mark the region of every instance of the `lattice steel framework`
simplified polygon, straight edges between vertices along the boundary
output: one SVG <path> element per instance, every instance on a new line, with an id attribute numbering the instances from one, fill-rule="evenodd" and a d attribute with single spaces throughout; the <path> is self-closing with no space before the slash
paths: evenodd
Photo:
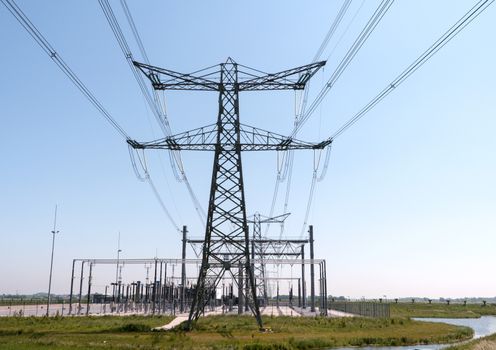
<path id="1" fill-rule="evenodd" d="M 209 301 L 215 297 L 215 291 L 223 275 L 228 271 L 232 274 L 240 289 L 243 290 L 242 281 L 247 278 L 248 287 L 244 297 L 248 299 L 248 304 L 260 327 L 262 326 L 252 266 L 250 262 L 250 250 L 242 170 L 241 151 L 250 151 L 302 149 L 322 149 L 329 145 L 329 141 L 318 143 L 304 142 L 256 128 L 240 124 L 239 115 L 239 92 L 244 91 L 275 90 L 300 90 L 325 62 L 318 62 L 273 74 L 264 73 L 238 64 L 230 58 L 223 64 L 190 74 L 184 74 L 136 62 L 133 62 L 151 81 L 155 90 L 199 90 L 219 92 L 219 109 L 217 123 L 212 125 L 151 142 L 142 143 L 132 140 L 127 141 L 134 149 L 166 149 L 174 151 L 185 150 L 207 150 L 215 152 L 210 193 L 208 214 L 202 256 L 202 263 L 190 312 L 188 325 L 200 317 Z"/>
<path id="2" fill-rule="evenodd" d="M 269 241 L 264 243 L 262 236 L 262 223 L 282 223 L 290 215 L 289 213 L 273 217 L 262 217 L 258 212 L 254 214 L 252 219 L 248 221 L 253 224 L 252 252 L 252 259 L 257 258 L 262 262 L 259 264 L 253 264 L 255 283 L 257 291 L 257 295 L 262 297 L 266 304 L 268 298 L 266 272 L 266 267 L 264 260 L 270 246 L 278 243 L 284 245 L 281 247 L 277 247 L 283 249 L 276 249 L 272 252 L 277 254 L 278 258 L 282 257 L 287 250 L 285 248 L 287 244 L 289 244 L 287 240 L 282 240 L 279 242 Z"/>

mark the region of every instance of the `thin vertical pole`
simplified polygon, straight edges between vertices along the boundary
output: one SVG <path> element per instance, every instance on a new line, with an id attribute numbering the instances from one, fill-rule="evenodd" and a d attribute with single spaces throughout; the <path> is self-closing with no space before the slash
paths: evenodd
<path id="1" fill-rule="evenodd" d="M 299 307 L 303 306 L 301 304 L 301 280 L 302 279 L 298 278 L 298 307 Z"/>
<path id="2" fill-rule="evenodd" d="M 78 310 L 77 314 L 79 315 L 81 310 L 81 304 L 82 294 L 83 282 L 84 270 L 84 266 L 85 262 L 83 260 L 81 264 L 80 281 L 79 291 L 78 302 Z"/>
<path id="3" fill-rule="evenodd" d="M 115 282 L 117 286 L 119 278 L 119 273 L 120 255 L 121 251 L 120 246 L 120 230 L 118 233 L 118 243 L 117 256 L 116 273 Z"/>
<path id="4" fill-rule="evenodd" d="M 152 313 L 155 314 L 156 295 L 157 274 L 157 259 L 155 259 L 154 277 L 153 291 L 152 298 L 152 306 L 153 308 Z"/>
<path id="5" fill-rule="evenodd" d="M 91 288 L 92 284 L 92 275 L 93 263 L 90 263 L 89 269 L 88 282 L 88 291 L 87 298 L 86 315 L 89 315 L 90 307 Z"/>
<path id="6" fill-rule="evenodd" d="M 327 317 L 328 313 L 328 302 L 327 285 L 326 262 L 324 259 L 323 264 L 323 270 L 324 288 L 324 300 L 325 314 Z"/>
<path id="7" fill-rule="evenodd" d="M 47 306 L 46 315 L 49 316 L 49 311 L 51 299 L 51 288 L 52 274 L 53 264 L 54 250 L 55 234 L 60 232 L 56 230 L 57 212 L 57 205 L 55 206 L 54 223 L 53 230 L 51 231 L 52 235 L 51 259 L 50 267 L 49 280 L 48 293 Z"/>
<path id="8" fill-rule="evenodd" d="M 163 262 L 164 261 L 160 260 L 160 268 L 159 277 L 158 296 L 158 309 L 159 313 L 161 313 L 162 305 L 162 285 L 163 267 Z"/>
<path id="9" fill-rule="evenodd" d="M 309 225 L 309 229 L 310 251 L 310 257 L 311 261 L 310 268 L 310 274 L 311 282 L 310 280 L 311 296 L 311 312 L 315 312 L 315 281 L 314 260 L 314 246 L 313 229 L 313 225 Z"/>
<path id="10" fill-rule="evenodd" d="M 186 266 L 185 261 L 186 257 L 186 253 L 187 231 L 187 227 L 185 224 L 183 227 L 182 252 L 182 256 L 181 275 L 181 284 L 180 309 L 180 313 L 184 312 L 185 303 L 185 299 L 186 277 Z"/>
<path id="11" fill-rule="evenodd" d="M 238 314 L 242 314 L 243 312 L 243 279 L 244 281 L 243 274 L 243 264 L 241 263 L 239 263 L 239 267 L 238 286 Z"/>
<path id="12" fill-rule="evenodd" d="M 71 278 L 71 282 L 69 302 L 69 315 L 71 314 L 72 310 L 73 289 L 74 285 L 74 277 L 75 265 L 76 261 L 77 260 L 73 259 L 72 268 Z"/>
<path id="13" fill-rule="evenodd" d="M 301 264 L 302 270 L 301 280 L 302 286 L 301 285 L 302 292 L 302 308 L 306 308 L 306 300 L 305 275 L 305 266 L 304 262 L 305 256 L 304 244 L 302 244 L 301 248 L 301 252 L 302 266 Z"/>
<path id="14" fill-rule="evenodd" d="M 105 288 L 104 303 L 103 311 L 104 315 L 106 313 L 107 299 L 108 289 L 108 285 L 106 285 Z"/>

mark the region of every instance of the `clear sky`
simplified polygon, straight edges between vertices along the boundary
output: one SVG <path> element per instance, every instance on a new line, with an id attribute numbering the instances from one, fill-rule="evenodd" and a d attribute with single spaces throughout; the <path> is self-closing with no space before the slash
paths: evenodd
<path id="1" fill-rule="evenodd" d="M 328 175 L 318 186 L 309 221 L 315 226 L 316 256 L 327 259 L 330 294 L 355 297 L 406 296 L 456 297 L 496 295 L 494 271 L 496 264 L 496 170 L 495 65 L 496 5 L 491 6 L 423 67 L 352 128 L 334 142 Z M 0 293 L 46 291 L 47 285 L 54 204 L 59 204 L 59 233 L 56 244 L 53 290 L 57 293 L 68 293 L 72 258 L 80 257 L 115 257 L 118 231 L 121 232 L 122 257 L 180 257 L 180 237 L 161 210 L 148 186 L 134 178 L 125 141 L 108 125 L 4 8 L 0 5 L 0 60 L 1 152 L 0 175 Z M 226 60 L 229 55 L 242 64 L 272 72 L 310 63 L 339 8 L 342 1 L 169 1 L 128 1 L 152 64 L 188 73 Z M 475 0 L 415 1 L 397 0 L 298 137 L 315 142 L 329 135 L 373 97 L 471 7 Z M 18 1 L 19 5 L 72 68 L 131 136 L 141 141 L 157 138 L 161 135 L 96 1 Z M 241 94 L 241 122 L 286 134 L 291 131 L 294 108 L 294 92 L 272 92 Z M 204 233 L 184 185 L 175 181 L 166 153 L 150 152 L 147 159 L 158 188 L 179 225 L 188 225 L 191 235 L 200 236 Z M 248 212 L 269 212 L 276 173 L 276 154 L 247 154 L 243 155 Z M 166 94 L 172 129 L 177 132 L 212 123 L 216 117 L 216 94 L 175 92 Z M 326 68 L 315 76 L 311 85 L 310 102 L 324 84 L 379 2 L 366 0 L 345 35 L 341 35 L 363 1 L 355 0 L 322 58 L 330 57 Z M 299 237 L 312 175 L 312 153 L 301 152 L 296 156 L 287 233 Z M 210 179 L 212 154 L 192 153 L 183 155 L 192 186 L 206 209 Z M 118 1 L 111 2 L 135 54 L 139 57 Z M 275 215 L 283 212 L 282 190 Z"/>

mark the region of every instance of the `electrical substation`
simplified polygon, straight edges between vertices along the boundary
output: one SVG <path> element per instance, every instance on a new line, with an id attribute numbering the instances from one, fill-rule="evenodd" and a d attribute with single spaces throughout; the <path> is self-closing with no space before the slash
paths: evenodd
<path id="1" fill-rule="evenodd" d="M 70 280 L 69 303 L 61 306 L 62 315 L 80 316 L 101 314 L 124 315 L 180 315 L 185 328 L 191 330 L 193 323 L 203 316 L 219 314 L 245 314 L 253 317 L 260 330 L 265 330 L 262 316 L 327 316 L 336 311 L 342 316 L 358 315 L 389 319 L 389 304 L 380 301 L 371 305 L 356 303 L 349 307 L 329 299 L 326 260 L 315 256 L 315 239 L 324 235 L 320 228 L 310 224 L 308 219 L 316 186 L 325 176 L 329 163 L 331 147 L 335 141 L 413 74 L 491 4 L 492 0 L 480 0 L 409 65 L 330 135 L 317 143 L 299 140 L 297 135 L 348 67 L 393 4 L 393 0 L 381 0 L 341 59 L 337 61 L 329 78 L 307 106 L 310 80 L 332 59 L 321 59 L 331 38 L 348 10 L 352 0 L 344 1 L 311 63 L 273 73 L 268 73 L 242 64 L 229 57 L 222 63 L 188 73 L 183 73 L 151 65 L 126 1 L 121 0 L 122 9 L 140 52 L 141 59 L 135 60 L 121 27 L 108 0 L 98 0 L 102 11 L 151 112 L 155 117 L 163 135 L 150 141 L 137 140 L 128 134 L 72 70 L 13 0 L 0 0 L 40 47 L 98 111 L 122 139 L 122 144 L 128 149 L 132 167 L 138 179 L 149 185 L 172 227 L 183 235 L 177 240 L 178 256 L 170 257 L 120 258 L 120 244 L 115 258 L 94 259 L 90 257 L 73 259 Z M 241 123 L 239 94 L 259 93 L 268 91 L 291 91 L 295 94 L 294 122 L 289 136 Z M 152 179 L 145 156 L 148 152 L 159 152 L 169 157 L 171 169 L 177 180 L 185 185 L 202 224 L 202 231 L 189 232 L 186 225 L 180 227 L 173 218 Z M 212 92 L 217 101 L 217 117 L 208 124 L 179 133 L 173 133 L 166 110 L 164 90 L 184 93 L 193 91 Z M 243 152 L 269 152 L 277 153 L 276 181 L 271 207 L 266 216 L 259 213 L 263 203 L 253 203 L 253 207 L 247 207 L 242 156 Z M 309 151 L 313 153 L 312 179 L 301 234 L 294 234 L 294 227 L 283 229 L 289 214 L 289 202 L 295 151 Z M 209 186 L 208 209 L 204 211 L 188 179 L 181 156 L 182 152 L 214 152 Z M 46 315 L 50 316 L 52 270 L 57 217 L 56 206 L 52 242 L 52 250 Z M 281 183 L 286 185 L 283 208 L 275 208 Z M 279 235 L 269 230 L 269 225 L 281 225 Z M 363 2 L 351 20 L 350 24 L 361 9 Z"/>
<path id="2" fill-rule="evenodd" d="M 265 73 L 237 63 L 229 57 L 226 62 L 198 71 L 194 74 L 185 74 L 133 61 L 133 65 L 149 79 L 154 90 L 214 91 L 218 93 L 218 115 L 216 123 L 151 142 L 139 142 L 128 138 L 127 142 L 134 150 L 158 149 L 172 152 L 185 151 L 214 151 L 214 160 L 205 233 L 203 238 L 188 239 L 184 227 L 181 266 L 181 275 L 178 281 L 170 273 L 171 259 L 141 260 L 153 265 L 153 283 L 132 282 L 125 284 L 117 278 L 113 285 L 113 300 L 118 303 L 117 310 L 122 310 L 122 296 L 126 296 L 124 304 L 127 310 L 129 300 L 145 299 L 152 302 L 152 307 L 146 306 L 152 313 L 175 309 L 178 304 L 180 312 L 189 312 L 188 326 L 202 315 L 209 306 L 212 312 L 219 307 L 231 311 L 236 304 L 238 313 L 250 311 L 262 329 L 261 307 L 266 307 L 276 291 L 276 300 L 278 304 L 282 281 L 290 282 L 287 288 L 289 306 L 293 307 L 293 296 L 298 294 L 299 306 L 306 309 L 307 289 L 305 271 L 308 265 L 310 276 L 310 310 L 315 313 L 315 263 L 319 268 L 319 300 L 322 304 L 318 309 L 326 315 L 326 293 L 325 262 L 314 260 L 313 237 L 313 227 L 310 226 L 308 239 L 271 238 L 262 236 L 261 223 L 283 222 L 287 215 L 263 219 L 257 212 L 250 221 L 253 225 L 253 234 L 250 238 L 247 218 L 242 167 L 241 153 L 248 151 L 273 151 L 322 150 L 333 142 L 329 140 L 318 143 L 306 142 L 240 123 L 239 114 L 239 92 L 275 90 L 303 90 L 310 79 L 326 62 L 322 61 L 272 74 Z M 85 261 L 92 275 L 93 265 L 104 262 L 81 260 L 80 293 L 78 299 L 78 312 L 80 312 L 83 274 Z M 297 262 L 301 267 L 300 277 L 286 276 L 282 272 L 288 265 L 291 269 Z M 200 261 L 186 259 L 186 242 L 197 249 Z M 197 265 L 196 280 L 187 268 L 190 264 Z M 310 243 L 310 259 L 305 261 L 305 246 Z M 272 277 L 267 267 L 276 266 L 276 272 Z M 112 261 L 118 270 L 123 262 Z M 91 282 L 88 282 L 88 299 L 91 294 Z M 298 292 L 292 287 L 295 280 L 298 284 Z M 71 312 L 73 291 L 71 287 Z M 88 300 L 86 312 L 90 313 Z M 276 287 L 272 286 L 272 281 L 276 281 Z"/>
<path id="3" fill-rule="evenodd" d="M 183 226 L 182 251 L 182 258 L 120 259 L 74 259 L 72 267 L 71 286 L 68 310 L 68 315 L 115 314 L 129 314 L 176 315 L 190 312 L 197 288 L 196 284 L 203 259 L 187 258 L 188 245 L 193 252 L 204 244 L 204 239 L 187 236 L 187 228 Z M 256 298 L 262 314 L 278 316 L 283 315 L 327 315 L 328 311 L 326 269 L 326 262 L 322 259 L 315 259 L 313 255 L 313 227 L 310 225 L 309 236 L 303 239 L 257 238 L 253 235 L 249 240 L 250 244 L 256 248 L 251 253 L 250 263 L 254 272 L 254 280 L 256 287 Z M 238 314 L 251 313 L 250 305 L 247 298 L 249 286 L 246 275 L 240 274 L 244 271 L 245 261 L 240 260 L 238 269 L 242 271 L 237 275 L 232 273 L 223 275 L 219 280 L 216 288 L 211 290 L 202 313 Z M 115 273 L 116 279 L 109 281 L 108 276 Z M 305 246 L 309 255 L 305 259 Z"/>

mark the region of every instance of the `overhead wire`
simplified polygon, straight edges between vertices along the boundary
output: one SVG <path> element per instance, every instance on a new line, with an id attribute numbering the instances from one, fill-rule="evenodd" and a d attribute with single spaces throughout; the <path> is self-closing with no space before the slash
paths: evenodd
<path id="1" fill-rule="evenodd" d="M 394 79 L 390 84 L 368 103 L 354 116 L 339 128 L 328 140 L 332 141 L 343 133 L 361 118 L 398 86 L 402 83 L 424 64 L 459 33 L 469 24 L 494 2 L 494 0 L 480 0 L 453 25 L 437 40 L 426 50 L 411 64 Z M 320 158 L 317 162 L 317 167 L 314 157 L 314 170 L 304 223 L 302 229 L 301 234 L 303 237 L 315 188 L 315 184 L 319 178 L 316 172 Z M 327 163 L 331 148 L 329 147 L 329 152 L 324 163 Z M 326 164 L 323 170 L 324 174 L 327 170 L 328 164 Z"/>
<path id="2" fill-rule="evenodd" d="M 334 82 L 338 79 L 351 62 L 391 5 L 392 1 L 383 0 L 379 5 L 354 43 L 350 48 L 333 75 Z M 297 106 L 294 123 L 293 136 L 295 136 L 297 132 L 301 127 L 304 122 L 308 119 L 306 109 L 308 101 L 309 89 L 309 85 L 307 85 L 304 90 L 301 96 L 300 102 Z M 342 20 L 352 1 L 345 1 L 342 6 L 322 44 L 313 58 L 314 62 L 318 60 L 324 51 L 330 39 L 335 32 L 339 24 Z M 291 183 L 294 160 L 294 155 L 290 154 L 291 162 L 289 168 L 290 175 L 287 182 L 284 206 L 284 212 L 287 211 L 291 187 Z M 334 51 L 341 40 L 346 33 L 363 6 L 364 2 L 362 1 L 345 30 L 332 50 Z M 311 192 L 307 204 L 307 208 L 311 207 L 316 179 L 312 178 Z M 280 237 L 284 232 L 285 224 L 281 223 Z M 330 153 L 327 154 L 325 163 L 326 167 L 328 166 Z M 319 181 L 321 181 L 327 172 L 323 171 Z M 313 103 L 311 106 L 313 110 L 318 106 Z M 309 218 L 307 213 L 304 218 Z M 339 68 L 340 73 L 336 74 Z"/>
<path id="3" fill-rule="evenodd" d="M 476 18 L 494 2 L 494 0 L 480 0 L 426 50 L 412 63 L 405 69 L 389 84 L 351 118 L 332 134 L 329 140 L 333 140 L 342 134 L 365 115 L 367 113 L 421 67 L 433 56 L 450 41 L 455 37 L 469 24 Z"/>
<path id="4" fill-rule="evenodd" d="M 169 155 L 170 160 L 175 160 L 171 164 L 172 169 L 176 179 L 179 182 L 184 182 L 187 188 L 190 197 L 192 201 L 201 223 L 205 226 L 205 220 L 206 214 L 198 198 L 192 188 L 185 170 L 180 151 L 170 150 Z M 150 65 L 149 59 L 129 8 L 126 0 L 121 0 L 120 2 L 135 39 L 137 43 L 142 56 L 146 64 Z M 158 109 L 163 117 L 158 119 L 164 122 L 168 131 L 164 136 L 170 136 L 171 130 L 167 115 L 167 111 L 165 101 L 165 94 L 163 98 L 163 104 L 160 103 L 160 97 L 155 89 L 152 89 L 155 103 L 158 106 L 157 111 Z M 209 70 L 215 66 L 204 68 L 190 74 L 194 74 Z"/>
<path id="5" fill-rule="evenodd" d="M 307 111 L 306 108 L 308 93 L 304 96 L 299 116 L 295 124 L 295 128 L 292 133 L 293 138 L 320 104 L 332 87 L 350 64 L 356 55 L 387 12 L 391 6 L 394 0 L 383 0 L 376 9 L 354 42 L 338 65 L 329 79 L 310 106 Z M 307 225 L 310 212 L 313 202 L 316 183 L 322 181 L 326 174 L 330 158 L 330 152 L 328 149 L 326 156 L 323 170 L 320 176 L 317 175 L 318 169 L 318 165 L 315 169 L 315 151 L 314 154 L 314 166 L 309 194 L 301 232 L 301 236 L 303 236 Z M 358 10 L 353 17 L 351 23 L 363 5 L 363 1 Z M 321 151 L 318 151 L 319 165 L 320 163 Z M 349 26 L 345 29 L 348 30 Z"/>
<path id="6" fill-rule="evenodd" d="M 279 184 L 287 180 L 287 181 L 283 214 L 287 212 L 288 203 L 291 184 L 294 156 L 294 152 L 290 150 L 285 152 L 286 153 L 285 160 L 284 173 L 281 174 L 278 168 L 273 194 L 271 206 L 269 212 L 272 217 L 276 205 L 279 189 Z M 317 62 L 326 48 L 329 42 L 334 35 L 337 29 L 353 0 L 344 0 L 342 5 L 336 16 L 331 23 L 331 25 L 316 53 L 313 58 L 312 63 Z M 305 87 L 301 100 L 295 94 L 295 114 L 294 127 L 297 127 L 301 111 L 306 103 L 309 91 L 308 87 Z M 280 225 L 281 229 L 280 236 L 282 236 L 284 229 L 284 221 Z M 270 223 L 266 227 L 266 235 L 270 227 Z M 297 104 L 299 99 L 300 105 Z"/>
<path id="7" fill-rule="evenodd" d="M 382 0 L 367 23 L 358 36 L 343 58 L 340 62 L 327 82 L 317 95 L 310 105 L 299 118 L 298 123 L 296 124 L 291 136 L 295 137 L 300 130 L 335 84 L 353 60 L 364 44 L 393 4 L 394 0 Z"/>
<path id="8" fill-rule="evenodd" d="M 126 141 L 131 139 L 130 137 L 86 86 L 67 64 L 43 35 L 14 1 L 15 0 L 1 0 L 8 10 L 28 33 L 69 79 L 111 125 Z M 173 226 L 178 230 L 178 226 L 172 218 L 163 204 L 163 202 L 152 181 L 148 175 L 148 180 L 154 190 L 156 196 L 166 213 Z M 135 157 L 129 149 L 133 165 L 133 169 L 140 180 L 147 179 L 146 172 L 144 177 L 140 175 L 136 166 Z"/>
<path id="9" fill-rule="evenodd" d="M 165 136 L 170 136 L 172 132 L 167 116 L 165 106 L 161 104 L 157 91 L 153 89 L 151 94 L 140 71 L 136 67 L 133 63 L 133 55 L 112 8 L 108 0 L 99 0 L 100 5 L 105 16 L 131 70 L 146 100 Z M 200 221 L 204 226 L 206 215 L 199 201 L 190 184 L 184 168 L 180 154 L 176 151 L 170 151 L 169 154 L 173 158 L 179 169 L 181 176 L 176 173 L 177 168 L 172 163 L 171 165 L 176 178 L 180 181 L 185 183 L 189 195 L 192 200 Z M 146 63 L 150 64 L 142 41 L 126 1 L 121 0 L 121 4 L 136 41 Z"/>
<path id="10" fill-rule="evenodd" d="M 35 41 L 52 60 L 89 101 L 121 136 L 127 140 L 131 138 L 129 136 L 87 87 L 67 64 L 48 41 L 13 0 L 1 0 L 7 9 Z"/>

